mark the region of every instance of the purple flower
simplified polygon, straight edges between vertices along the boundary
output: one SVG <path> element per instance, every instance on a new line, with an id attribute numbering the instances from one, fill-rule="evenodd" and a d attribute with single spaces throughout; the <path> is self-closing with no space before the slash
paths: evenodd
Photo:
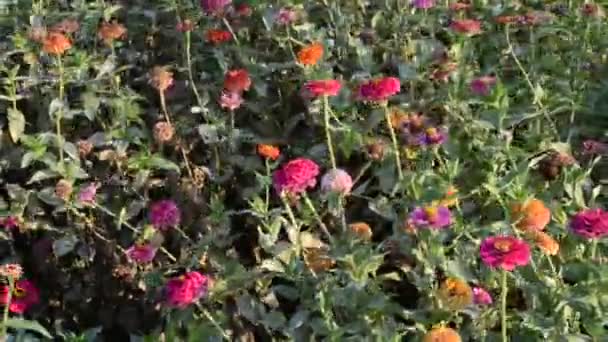
<path id="1" fill-rule="evenodd" d="M 470 91 L 479 96 L 486 96 L 490 94 L 490 91 L 496 82 L 496 77 L 490 76 L 481 76 L 471 81 L 470 86 Z"/>
<path id="2" fill-rule="evenodd" d="M 410 216 L 408 220 L 409 224 L 416 228 L 422 228 L 439 229 L 447 227 L 451 224 L 451 214 L 448 208 L 444 206 L 428 206 L 426 207 L 416 207 Z"/>
<path id="3" fill-rule="evenodd" d="M 175 202 L 171 200 L 162 200 L 151 204 L 149 211 L 149 219 L 152 225 L 156 228 L 160 230 L 166 230 L 171 227 L 179 225 L 181 220 L 181 214 L 180 210 Z"/>
<path id="4" fill-rule="evenodd" d="M 128 258 L 132 261 L 139 263 L 147 263 L 153 260 L 158 249 L 150 244 L 135 244 L 126 250 L 126 254 Z"/>
<path id="5" fill-rule="evenodd" d="M 570 229 L 576 234 L 584 238 L 591 239 L 596 239 L 608 236 L 608 214 L 605 210 L 599 209 L 587 209 L 576 214 L 570 221 Z"/>
<path id="6" fill-rule="evenodd" d="M 289 25 L 297 20 L 297 12 L 291 8 L 285 7 L 279 10 L 275 17 L 275 21 L 279 24 L 285 26 Z"/>
<path id="7" fill-rule="evenodd" d="M 352 188 L 353 184 L 352 178 L 348 173 L 341 169 L 332 169 L 323 176 L 321 180 L 321 190 L 324 192 L 334 192 L 339 193 L 343 195 L 349 194 Z"/>
<path id="8" fill-rule="evenodd" d="M 240 93 L 236 92 L 232 92 L 222 91 L 219 102 L 221 107 L 233 111 L 237 109 L 241 106 L 244 101 Z"/>
<path id="9" fill-rule="evenodd" d="M 490 294 L 484 289 L 480 287 L 473 287 L 473 300 L 476 305 L 490 305 L 494 302 Z"/>
<path id="10" fill-rule="evenodd" d="M 226 6 L 230 5 L 232 2 L 232 0 L 201 0 L 200 3 L 203 10 L 207 15 L 218 15 L 223 13 Z"/>
<path id="11" fill-rule="evenodd" d="M 435 0 L 413 0 L 412 3 L 413 6 L 418 9 L 429 9 L 435 6 Z"/>
<path id="12" fill-rule="evenodd" d="M 90 183 L 86 186 L 81 188 L 80 191 L 78 195 L 78 199 L 81 203 L 86 204 L 93 204 L 95 201 L 96 193 L 99 186 L 97 183 Z"/>
<path id="13" fill-rule="evenodd" d="M 419 145 L 440 145 L 444 143 L 447 139 L 447 135 L 444 130 L 433 127 L 429 127 L 422 133 L 417 136 L 417 138 Z"/>

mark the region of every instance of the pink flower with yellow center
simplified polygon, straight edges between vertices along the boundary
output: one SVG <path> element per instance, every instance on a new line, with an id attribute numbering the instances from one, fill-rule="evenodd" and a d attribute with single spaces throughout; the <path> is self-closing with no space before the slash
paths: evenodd
<path id="1" fill-rule="evenodd" d="M 488 266 L 492 268 L 501 268 L 507 271 L 512 271 L 518 266 L 524 266 L 528 264 L 530 260 L 530 247 L 526 242 L 515 237 L 509 236 L 496 236 L 494 237 L 489 237 L 483 240 L 480 247 L 480 255 L 483 262 Z"/>
<path id="2" fill-rule="evenodd" d="M 408 222 L 412 227 L 417 228 L 421 228 L 440 229 L 445 228 L 450 225 L 452 220 L 450 211 L 446 206 L 438 206 L 416 207 L 411 214 L 408 220 Z"/>

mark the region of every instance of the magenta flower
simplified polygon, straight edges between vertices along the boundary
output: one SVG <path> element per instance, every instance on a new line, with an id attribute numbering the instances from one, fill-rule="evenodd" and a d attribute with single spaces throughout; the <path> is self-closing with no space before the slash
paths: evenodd
<path id="1" fill-rule="evenodd" d="M 11 229 L 18 228 L 19 226 L 19 219 L 15 216 L 9 216 L 5 217 L 0 217 L 0 226 L 1 226 L 6 229 Z"/>
<path id="2" fill-rule="evenodd" d="M 448 208 L 444 206 L 429 206 L 425 207 L 416 207 L 410 215 L 408 220 L 408 224 L 416 228 L 422 228 L 439 229 L 447 227 L 451 224 L 451 214 Z"/>
<path id="3" fill-rule="evenodd" d="M 94 203 L 97 191 L 99 184 L 95 183 L 90 183 L 86 186 L 81 188 L 79 193 L 78 195 L 78 199 L 81 203 L 85 204 L 89 204 L 89 205 Z"/>
<path id="4" fill-rule="evenodd" d="M 323 176 L 321 180 L 321 188 L 323 192 L 335 192 L 344 195 L 350 194 L 353 184 L 353 182 L 351 177 L 348 173 L 341 169 L 332 169 Z"/>
<path id="5" fill-rule="evenodd" d="M 424 132 L 417 135 L 417 145 L 421 145 L 425 146 L 432 145 L 440 145 L 444 143 L 447 139 L 447 134 L 444 130 L 433 127 L 428 127 Z"/>
<path id="6" fill-rule="evenodd" d="M 608 214 L 605 210 L 599 209 L 587 209 L 576 214 L 570 221 L 570 229 L 576 234 L 587 239 L 596 239 L 608 236 Z"/>
<path id="7" fill-rule="evenodd" d="M 473 300 L 474 304 L 479 305 L 490 305 L 494 302 L 490 294 L 484 289 L 480 287 L 473 287 Z"/>
<path id="8" fill-rule="evenodd" d="M 232 0 L 201 0 L 200 3 L 201 7 L 205 13 L 205 14 L 210 15 L 220 15 L 224 13 L 226 7 L 232 3 Z"/>
<path id="9" fill-rule="evenodd" d="M 135 244 L 126 250 L 126 254 L 129 260 L 133 261 L 137 263 L 146 263 L 151 262 L 154 258 L 158 249 L 150 244 Z"/>
<path id="10" fill-rule="evenodd" d="M 491 88 L 495 85 L 496 81 L 496 77 L 490 76 L 481 76 L 471 81 L 470 86 L 470 91 L 479 96 L 486 96 L 490 94 Z"/>
<path id="11" fill-rule="evenodd" d="M 334 96 L 337 96 L 341 88 L 341 83 L 336 80 L 313 80 L 305 83 L 302 90 L 302 94 L 306 97 Z"/>
<path id="12" fill-rule="evenodd" d="M 385 101 L 392 96 L 399 93 L 401 85 L 399 79 L 394 77 L 386 77 L 384 78 L 376 79 L 365 82 L 359 86 L 357 94 L 358 99 L 364 101 L 372 101 L 376 102 Z"/>
<path id="13" fill-rule="evenodd" d="M 412 3 L 413 6 L 418 9 L 429 9 L 435 6 L 435 0 L 413 0 Z"/>
<path id="14" fill-rule="evenodd" d="M 483 262 L 488 266 L 492 268 L 502 268 L 503 270 L 510 271 L 514 270 L 518 266 L 524 266 L 528 264 L 530 260 L 530 247 L 526 242 L 515 237 L 509 236 L 497 236 L 493 237 L 488 237 L 483 240 L 480 247 L 480 255 Z"/>
<path id="15" fill-rule="evenodd" d="M 241 94 L 237 92 L 234 92 L 222 91 L 220 98 L 219 103 L 222 108 L 227 109 L 231 111 L 233 111 L 237 109 L 241 106 L 244 101 Z"/>
<path id="16" fill-rule="evenodd" d="M 299 158 L 291 161 L 286 164 L 280 169 L 274 172 L 273 177 L 273 184 L 275 191 L 279 194 L 286 192 L 297 195 L 305 191 L 309 188 L 314 188 L 316 184 L 316 178 L 319 173 L 319 167 L 314 161 L 304 158 Z"/>
<path id="17" fill-rule="evenodd" d="M 179 225 L 181 220 L 181 214 L 180 210 L 175 202 L 171 200 L 162 200 L 151 204 L 149 211 L 149 219 L 152 225 L 156 228 L 160 230 L 166 230 L 172 227 Z"/>
<path id="18" fill-rule="evenodd" d="M 209 282 L 209 278 L 201 273 L 195 271 L 191 271 L 181 276 L 170 279 L 165 286 L 164 291 L 166 305 L 170 307 L 182 309 L 198 300 L 208 292 Z"/>
<path id="19" fill-rule="evenodd" d="M 34 284 L 34 283 L 28 280 L 19 280 L 15 282 L 11 296 L 11 301 L 9 307 L 9 311 L 18 314 L 22 314 L 28 310 L 32 306 L 40 302 L 39 290 Z M 8 303 L 10 287 L 7 285 L 0 286 L 0 305 L 5 305 Z"/>
<path id="20" fill-rule="evenodd" d="M 608 154 L 608 144 L 594 140 L 589 139 L 583 142 L 583 154 L 588 155 L 603 155 Z"/>
<path id="21" fill-rule="evenodd" d="M 285 26 L 289 25 L 296 21 L 297 19 L 297 12 L 294 10 L 290 8 L 286 7 L 280 9 L 276 15 L 275 20 L 278 24 Z"/>

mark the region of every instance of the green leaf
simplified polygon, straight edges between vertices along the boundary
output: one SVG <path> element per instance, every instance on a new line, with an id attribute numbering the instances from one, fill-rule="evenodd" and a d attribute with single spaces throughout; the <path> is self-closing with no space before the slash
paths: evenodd
<path id="1" fill-rule="evenodd" d="M 8 110 L 9 132 L 11 137 L 14 142 L 18 142 L 25 130 L 25 118 L 22 112 L 17 109 L 9 108 Z"/>
<path id="2" fill-rule="evenodd" d="M 9 328 L 27 330 L 31 331 L 36 332 L 42 335 L 46 338 L 52 339 L 51 335 L 42 325 L 35 321 L 26 320 L 17 318 L 10 318 L 6 321 L 5 326 Z"/>

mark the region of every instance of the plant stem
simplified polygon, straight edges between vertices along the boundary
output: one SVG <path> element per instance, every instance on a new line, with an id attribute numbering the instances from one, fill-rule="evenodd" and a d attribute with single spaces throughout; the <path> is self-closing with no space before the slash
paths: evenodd
<path id="1" fill-rule="evenodd" d="M 167 110 L 166 104 L 166 100 L 165 96 L 164 91 L 159 91 L 161 106 L 165 119 L 167 122 L 167 123 L 171 124 L 171 120 L 169 114 Z"/>
<path id="2" fill-rule="evenodd" d="M 240 46 L 240 43 L 237 36 L 234 31 L 232 27 L 228 21 L 224 16 L 222 19 L 222 20 L 224 24 L 233 37 L 237 46 Z"/>
<path id="3" fill-rule="evenodd" d="M 12 293 L 14 286 L 14 280 L 12 276 L 8 276 L 9 287 L 9 291 L 7 295 L 7 298 L 5 306 L 4 304 L 3 318 L 3 322 L 0 334 L 0 337 L 5 338 L 6 338 L 7 334 L 7 326 L 6 324 L 8 320 L 9 316 L 9 310 L 12 298 Z"/>
<path id="4" fill-rule="evenodd" d="M 270 187 L 267 183 L 265 186 L 265 207 L 267 213 L 269 210 L 270 191 Z M 265 164 L 266 176 L 270 178 L 271 177 L 270 168 L 269 162 L 267 158 L 265 158 Z"/>
<path id="5" fill-rule="evenodd" d="M 330 242 L 333 242 L 333 238 L 330 233 L 327 227 L 324 223 L 321 218 L 310 199 L 307 195 L 306 193 L 303 193 L 304 202 L 309 208 L 312 212 L 316 220 L 324 234 L 325 234 Z"/>
<path id="6" fill-rule="evenodd" d="M 384 107 L 385 114 L 385 118 L 392 142 L 395 156 L 395 161 L 398 175 L 398 179 L 399 183 L 403 180 L 403 171 L 402 173 L 400 154 L 399 148 L 396 135 L 393 127 L 391 121 L 390 114 L 387 104 Z"/>
<path id="7" fill-rule="evenodd" d="M 202 109 L 203 107 L 203 103 L 194 81 L 193 73 L 192 69 L 191 48 L 191 32 L 187 30 L 186 35 L 186 55 L 188 74 L 189 80 L 198 105 Z"/>
<path id="8" fill-rule="evenodd" d="M 507 271 L 502 269 L 502 281 L 501 304 L 501 322 L 502 342 L 508 342 L 507 331 L 507 312 L 506 314 L 507 308 L 507 294 L 508 290 L 507 283 Z"/>
<path id="9" fill-rule="evenodd" d="M 232 341 L 230 337 L 219 324 L 211 315 L 206 308 L 202 307 L 202 305 L 199 305 L 199 310 L 200 308 L 203 314 L 212 324 L 221 334 L 224 339 L 228 341 Z"/>
<path id="10" fill-rule="evenodd" d="M 64 161 L 63 140 L 61 129 L 61 123 L 63 115 L 64 93 L 64 69 L 62 60 L 61 55 L 57 55 L 57 60 L 59 72 L 59 98 L 61 102 L 61 106 L 55 115 L 56 135 L 56 139 L 59 151 L 59 160 L 62 165 Z"/>
<path id="11" fill-rule="evenodd" d="M 324 125 L 326 136 L 326 141 L 330 157 L 331 164 L 333 169 L 337 169 L 335 154 L 333 149 L 332 140 L 330 129 L 330 120 L 329 109 L 328 96 L 323 96 L 324 116 Z"/>

